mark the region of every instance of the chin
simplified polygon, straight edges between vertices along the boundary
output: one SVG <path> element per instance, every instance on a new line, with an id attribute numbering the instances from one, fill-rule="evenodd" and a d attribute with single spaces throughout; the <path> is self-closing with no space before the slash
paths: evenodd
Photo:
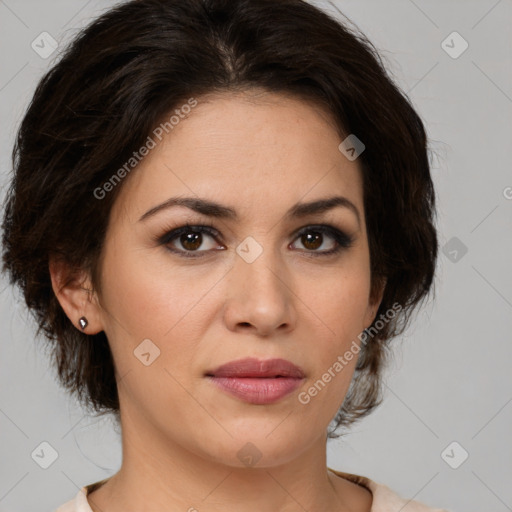
<path id="1" fill-rule="evenodd" d="M 216 439 L 209 438 L 209 445 L 204 447 L 208 453 L 207 457 L 213 461 L 227 466 L 241 468 L 268 468 L 280 466 L 294 460 L 315 441 L 315 437 L 291 425 L 286 429 L 276 428 L 280 421 L 274 422 L 265 421 L 259 425 L 245 420 L 242 424 L 238 425 L 236 429 L 225 423 L 225 427 L 232 436 L 226 435 Z"/>

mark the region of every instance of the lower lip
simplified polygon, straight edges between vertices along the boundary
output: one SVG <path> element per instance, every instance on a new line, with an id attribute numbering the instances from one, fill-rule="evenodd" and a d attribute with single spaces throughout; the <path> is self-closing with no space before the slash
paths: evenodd
<path id="1" fill-rule="evenodd" d="M 300 378 L 290 378 L 286 377 L 272 378 L 246 378 L 224 377 L 209 377 L 215 384 L 228 393 L 246 402 L 261 405 L 273 403 L 278 401 L 298 388 L 304 380 Z"/>

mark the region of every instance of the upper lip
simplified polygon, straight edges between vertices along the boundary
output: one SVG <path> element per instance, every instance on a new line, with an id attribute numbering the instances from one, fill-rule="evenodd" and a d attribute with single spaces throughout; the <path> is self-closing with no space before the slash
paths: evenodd
<path id="1" fill-rule="evenodd" d="M 206 373 L 207 376 L 220 377 L 231 377 L 248 378 L 252 377 L 256 378 L 273 377 L 285 377 L 302 378 L 305 376 L 303 370 L 289 361 L 280 358 L 276 359 L 259 360 L 255 358 L 245 358 L 226 363 L 213 370 Z"/>

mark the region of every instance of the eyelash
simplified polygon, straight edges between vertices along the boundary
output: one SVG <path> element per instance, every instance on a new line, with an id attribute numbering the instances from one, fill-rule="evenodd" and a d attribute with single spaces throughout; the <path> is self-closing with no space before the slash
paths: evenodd
<path id="1" fill-rule="evenodd" d="M 159 245 L 164 245 L 171 252 L 185 258 L 194 258 L 203 257 L 205 253 L 211 252 L 208 250 L 198 251 L 189 251 L 167 247 L 171 242 L 183 234 L 192 232 L 201 234 L 205 233 L 210 236 L 215 240 L 219 237 L 219 233 L 212 224 L 208 224 L 196 225 L 188 223 L 180 227 L 168 231 L 156 239 Z M 303 228 L 296 233 L 294 240 L 298 239 L 303 235 L 312 232 L 330 236 L 338 245 L 332 249 L 326 251 L 304 250 L 309 255 L 315 257 L 329 256 L 340 252 L 344 249 L 351 247 L 354 241 L 352 237 L 332 226 L 326 225 L 310 225 Z"/>

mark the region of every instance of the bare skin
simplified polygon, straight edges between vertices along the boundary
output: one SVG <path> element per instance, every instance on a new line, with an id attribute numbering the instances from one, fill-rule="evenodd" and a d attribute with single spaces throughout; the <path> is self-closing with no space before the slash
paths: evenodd
<path id="1" fill-rule="evenodd" d="M 336 475 L 326 469 L 326 429 L 346 396 L 357 358 L 353 357 L 307 405 L 298 400 L 299 393 L 307 391 L 353 343 L 374 318 L 383 293 L 370 296 L 370 262 L 363 201 L 362 176 L 357 160 L 349 161 L 337 148 L 342 140 L 328 114 L 310 103 L 276 94 L 253 91 L 237 95 L 221 95 L 199 98 L 196 108 L 157 144 L 126 180 L 112 211 L 101 262 L 101 291 L 85 292 L 93 287 L 88 275 L 62 288 L 67 268 L 51 263 L 54 290 L 72 323 L 86 315 L 89 334 L 105 331 L 115 360 L 121 409 L 123 461 L 120 471 L 87 497 L 93 512 L 171 511 L 276 512 L 369 512 L 373 498 L 368 490 Z M 249 356 L 260 359 L 283 358 L 301 367 L 306 375 L 300 387 L 273 404 L 255 405 L 230 395 L 212 384 L 204 373 L 222 364 Z M 139 220 L 147 211 L 175 196 L 207 199 L 236 210 L 238 219 L 215 218 L 182 206 L 171 206 Z M 285 216 L 293 205 L 341 195 L 351 203 L 295 218 Z M 163 244 L 155 240 L 188 222 L 191 226 L 212 225 L 216 235 L 202 234 L 194 245 L 177 236 Z M 350 245 L 333 254 L 321 254 L 340 245 L 331 233 L 307 230 L 315 240 L 296 233 L 303 227 L 329 225 L 352 239 Z M 252 237 L 263 250 L 250 264 L 235 251 L 247 237 Z M 148 366 L 133 353 L 146 338 L 161 352 Z M 259 461 L 249 467 L 238 454 L 245 445 Z M 200 255 L 194 258 L 181 255 L 186 252 Z"/>

